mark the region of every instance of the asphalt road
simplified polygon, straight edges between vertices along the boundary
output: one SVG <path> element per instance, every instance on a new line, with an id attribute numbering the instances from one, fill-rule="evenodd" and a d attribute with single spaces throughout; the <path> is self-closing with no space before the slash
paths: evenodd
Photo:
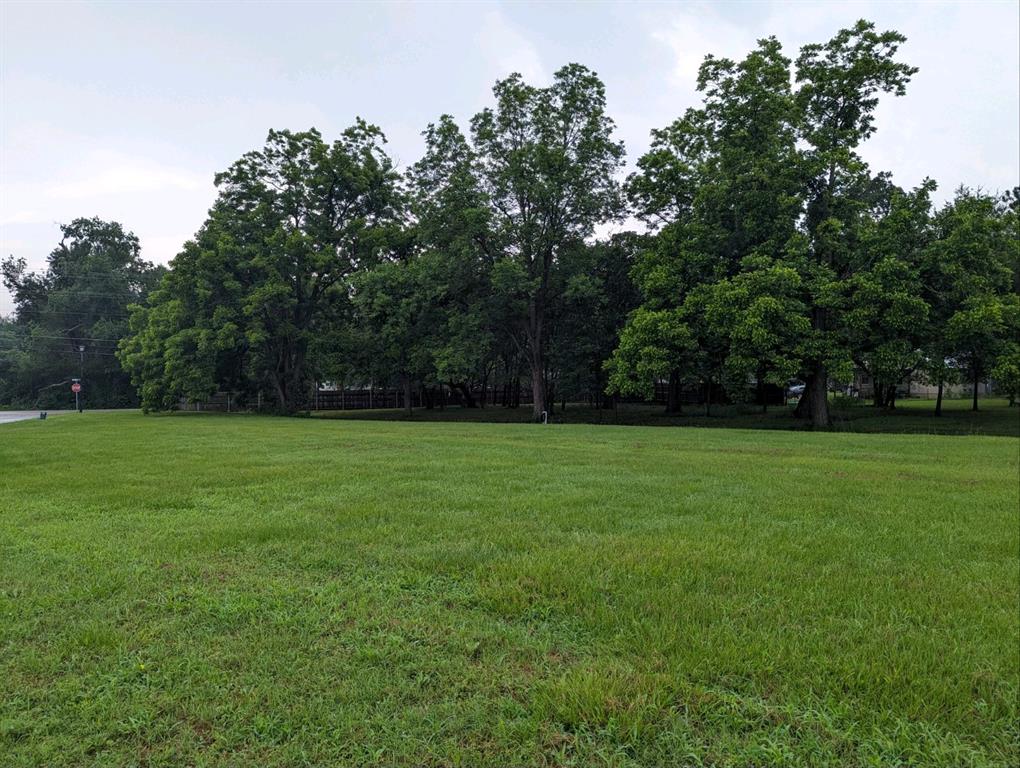
<path id="1" fill-rule="evenodd" d="M 40 410 L 24 411 L 4 411 L 0 410 L 0 424 L 38 418 L 40 413 Z M 71 410 L 48 410 L 48 417 L 52 417 L 72 413 L 75 411 Z"/>

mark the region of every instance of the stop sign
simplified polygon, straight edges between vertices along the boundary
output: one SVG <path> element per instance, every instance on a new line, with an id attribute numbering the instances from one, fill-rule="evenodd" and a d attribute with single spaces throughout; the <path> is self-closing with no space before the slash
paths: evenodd
<path id="1" fill-rule="evenodd" d="M 75 393 L 77 393 L 81 391 L 81 384 L 76 382 L 71 385 L 71 391 Z"/>

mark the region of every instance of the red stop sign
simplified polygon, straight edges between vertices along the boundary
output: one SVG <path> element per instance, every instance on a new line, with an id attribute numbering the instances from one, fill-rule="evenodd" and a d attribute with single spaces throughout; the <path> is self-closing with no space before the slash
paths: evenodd
<path id="1" fill-rule="evenodd" d="M 71 385 L 71 391 L 75 393 L 77 393 L 81 391 L 81 384 L 76 382 Z"/>

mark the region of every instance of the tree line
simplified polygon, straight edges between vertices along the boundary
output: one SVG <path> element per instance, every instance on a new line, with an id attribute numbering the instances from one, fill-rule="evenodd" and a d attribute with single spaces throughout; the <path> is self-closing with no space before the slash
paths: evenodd
<path id="1" fill-rule="evenodd" d="M 83 396 L 90 407 L 122 407 L 138 405 L 138 399 L 128 373 L 123 369 L 117 356 L 118 345 L 129 332 L 129 306 L 143 301 L 168 270 L 142 260 L 138 238 L 114 222 L 82 218 L 61 226 L 61 240 L 49 256 L 46 269 L 39 273 L 29 272 L 24 258 L 7 257 L 0 262 L 0 278 L 13 296 L 15 311 L 11 318 L 0 317 L 0 405 L 49 408 L 68 407 L 71 379 L 80 379 L 88 384 Z"/>
<path id="2" fill-rule="evenodd" d="M 1018 231 L 1018 191 L 999 196 L 964 188 L 940 208 L 932 204 L 933 180 L 906 191 L 864 163 L 857 150 L 875 132 L 875 111 L 882 95 L 903 96 L 915 69 L 897 59 L 903 36 L 861 21 L 824 43 L 805 45 L 792 61 L 775 38 L 764 39 L 741 61 L 707 56 L 698 73 L 702 103 L 658 131 L 630 177 L 620 180 L 625 152 L 607 112 L 604 85 L 594 72 L 576 63 L 561 68 L 547 87 L 532 86 L 516 74 L 495 83 L 492 102 L 463 128 L 447 114 L 426 128 L 424 157 L 400 174 L 378 128 L 361 120 L 330 142 L 317 131 L 270 131 L 265 143 L 216 176 L 218 196 L 204 224 L 163 273 L 138 259 L 137 242 L 115 225 L 90 222 L 122 233 L 109 267 L 125 281 L 117 327 L 83 326 L 119 340 L 116 356 L 146 409 L 160 409 L 228 390 L 240 403 L 264 392 L 283 413 L 305 406 L 315 382 L 378 383 L 428 395 L 442 385 L 470 407 L 499 391 L 501 404 L 515 405 L 523 388 L 537 418 L 569 399 L 601 405 L 614 394 L 648 398 L 657 382 L 668 384 L 668 410 L 679 410 L 684 390 L 699 389 L 708 403 L 719 392 L 736 401 L 761 398 L 764 387 L 806 383 L 796 411 L 817 427 L 830 424 L 828 386 L 863 370 L 874 380 L 876 405 L 891 405 L 901 379 L 922 375 L 941 388 L 962 378 L 975 383 L 989 377 L 1013 397 L 1020 386 Z M 15 294 L 17 313 L 0 332 L 38 339 L 43 325 L 36 312 L 58 288 L 66 245 L 60 246 L 42 277 L 7 259 L 3 279 Z M 604 237 L 607 226 L 637 219 L 641 229 Z M 0 386 L 11 371 L 0 355 Z"/>

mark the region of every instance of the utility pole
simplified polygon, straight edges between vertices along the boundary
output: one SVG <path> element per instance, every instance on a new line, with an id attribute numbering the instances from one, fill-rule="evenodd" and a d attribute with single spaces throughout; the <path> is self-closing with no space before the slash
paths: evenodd
<path id="1" fill-rule="evenodd" d="M 83 361 L 85 348 L 84 344 L 79 344 L 78 348 L 80 359 L 79 382 L 83 379 Z M 75 392 L 76 406 L 76 410 L 80 413 L 83 411 L 79 403 L 79 397 L 78 392 Z"/>

